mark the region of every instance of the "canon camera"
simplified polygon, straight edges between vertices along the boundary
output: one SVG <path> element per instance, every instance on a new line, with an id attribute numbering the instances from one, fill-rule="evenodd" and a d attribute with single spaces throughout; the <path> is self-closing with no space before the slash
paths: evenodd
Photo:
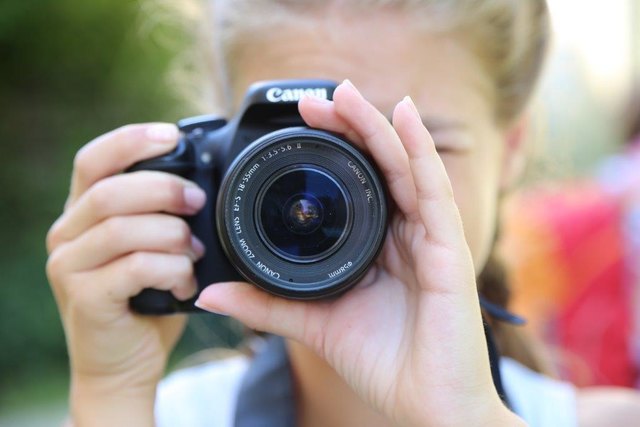
<path id="1" fill-rule="evenodd" d="M 206 245 L 206 255 L 194 265 L 199 291 L 210 284 L 225 281 L 248 281 L 270 293 L 287 298 L 313 299 L 337 295 L 357 283 L 375 260 L 382 246 L 387 226 L 387 205 L 382 181 L 369 159 L 340 135 L 307 127 L 298 112 L 297 102 L 305 94 L 332 100 L 335 82 L 320 80 L 289 80 L 258 83 L 249 88 L 238 114 L 229 121 L 218 117 L 204 116 L 182 120 L 178 124 L 181 134 L 176 150 L 168 154 L 136 164 L 128 171 L 155 170 L 177 174 L 198 184 L 207 194 L 207 203 L 197 215 L 185 218 L 192 231 Z M 131 308 L 140 313 L 159 314 L 196 310 L 192 300 L 178 301 L 170 292 L 147 289 L 130 300 Z"/>

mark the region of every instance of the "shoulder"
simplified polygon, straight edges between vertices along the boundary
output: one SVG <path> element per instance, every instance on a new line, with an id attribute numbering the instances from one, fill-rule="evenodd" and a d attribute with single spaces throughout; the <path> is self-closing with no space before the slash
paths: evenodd
<path id="1" fill-rule="evenodd" d="M 533 371 L 510 358 L 502 358 L 500 364 L 504 387 L 513 410 L 532 427 L 574 427 L 578 425 L 576 393 L 575 387 L 568 383 L 556 380 Z"/>
<path id="2" fill-rule="evenodd" d="M 237 397 L 244 375 L 249 367 L 249 358 L 239 356 L 230 358 L 206 363 L 177 371 L 171 374 L 159 384 L 157 393 L 155 410 L 156 422 L 159 427 L 180 425 L 199 426 L 232 426 Z"/>
<path id="3" fill-rule="evenodd" d="M 624 426 L 636 425 L 640 416 L 640 394 L 637 390 L 612 387 L 589 387 L 580 390 L 577 394 L 577 402 L 579 425 L 583 427 Z"/>

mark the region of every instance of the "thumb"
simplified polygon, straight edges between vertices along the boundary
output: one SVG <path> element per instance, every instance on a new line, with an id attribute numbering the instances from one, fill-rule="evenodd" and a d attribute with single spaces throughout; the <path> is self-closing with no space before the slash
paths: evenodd
<path id="1" fill-rule="evenodd" d="M 210 285 L 202 291 L 195 305 L 204 310 L 233 317 L 252 329 L 271 333 L 293 339 L 303 343 L 309 344 L 314 342 L 321 328 L 322 321 L 328 313 L 328 303 L 320 301 L 309 302 L 284 299 L 270 294 L 254 286 L 244 282 L 224 282 Z"/>

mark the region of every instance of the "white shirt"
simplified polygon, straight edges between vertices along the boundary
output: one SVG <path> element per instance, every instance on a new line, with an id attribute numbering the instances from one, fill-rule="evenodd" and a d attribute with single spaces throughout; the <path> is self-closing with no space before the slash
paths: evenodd
<path id="1" fill-rule="evenodd" d="M 161 382 L 157 391 L 155 413 L 157 427 L 233 427 L 235 414 L 236 403 L 243 377 L 249 366 L 249 359 L 245 357 L 234 357 L 228 359 L 204 364 L 174 372 Z"/>
<path id="2" fill-rule="evenodd" d="M 501 361 L 501 368 L 503 385 L 515 413 L 521 417 L 532 427 L 573 427 L 578 426 L 576 410 L 576 394 L 575 387 L 571 384 L 553 379 L 533 371 L 512 359 L 503 357 Z"/>
<path id="3" fill-rule="evenodd" d="M 239 356 L 177 371 L 161 382 L 157 395 L 156 408 L 156 422 L 158 427 L 234 427 L 235 412 L 242 381 L 252 362 L 246 357 Z M 505 389 L 514 411 L 532 427 L 573 427 L 577 426 L 575 389 L 572 385 L 543 376 L 508 358 L 502 358 L 501 363 L 502 378 Z"/>

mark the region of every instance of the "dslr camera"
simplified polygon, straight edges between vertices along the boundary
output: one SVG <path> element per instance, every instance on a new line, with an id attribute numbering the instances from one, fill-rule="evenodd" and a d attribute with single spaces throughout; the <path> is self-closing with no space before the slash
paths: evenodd
<path id="1" fill-rule="evenodd" d="M 178 122 L 181 136 L 176 149 L 169 154 L 137 163 L 128 171 L 155 170 L 176 174 L 195 182 L 208 194 L 206 205 L 198 214 L 185 218 L 192 231 L 207 247 L 206 255 L 194 265 L 199 291 L 215 282 L 243 280 L 275 295 L 296 299 L 314 299 L 338 295 L 359 281 L 378 255 L 383 243 L 387 225 L 387 204 L 384 187 L 376 169 L 366 156 L 339 135 L 305 126 L 297 107 L 298 101 L 305 93 L 331 100 L 336 83 L 324 80 L 288 80 L 256 83 L 249 88 L 238 114 L 230 120 L 209 116 L 194 117 Z M 179 301 L 168 291 L 146 289 L 129 301 L 132 309 L 140 313 L 161 314 L 198 310 L 193 304 L 195 299 Z"/>

